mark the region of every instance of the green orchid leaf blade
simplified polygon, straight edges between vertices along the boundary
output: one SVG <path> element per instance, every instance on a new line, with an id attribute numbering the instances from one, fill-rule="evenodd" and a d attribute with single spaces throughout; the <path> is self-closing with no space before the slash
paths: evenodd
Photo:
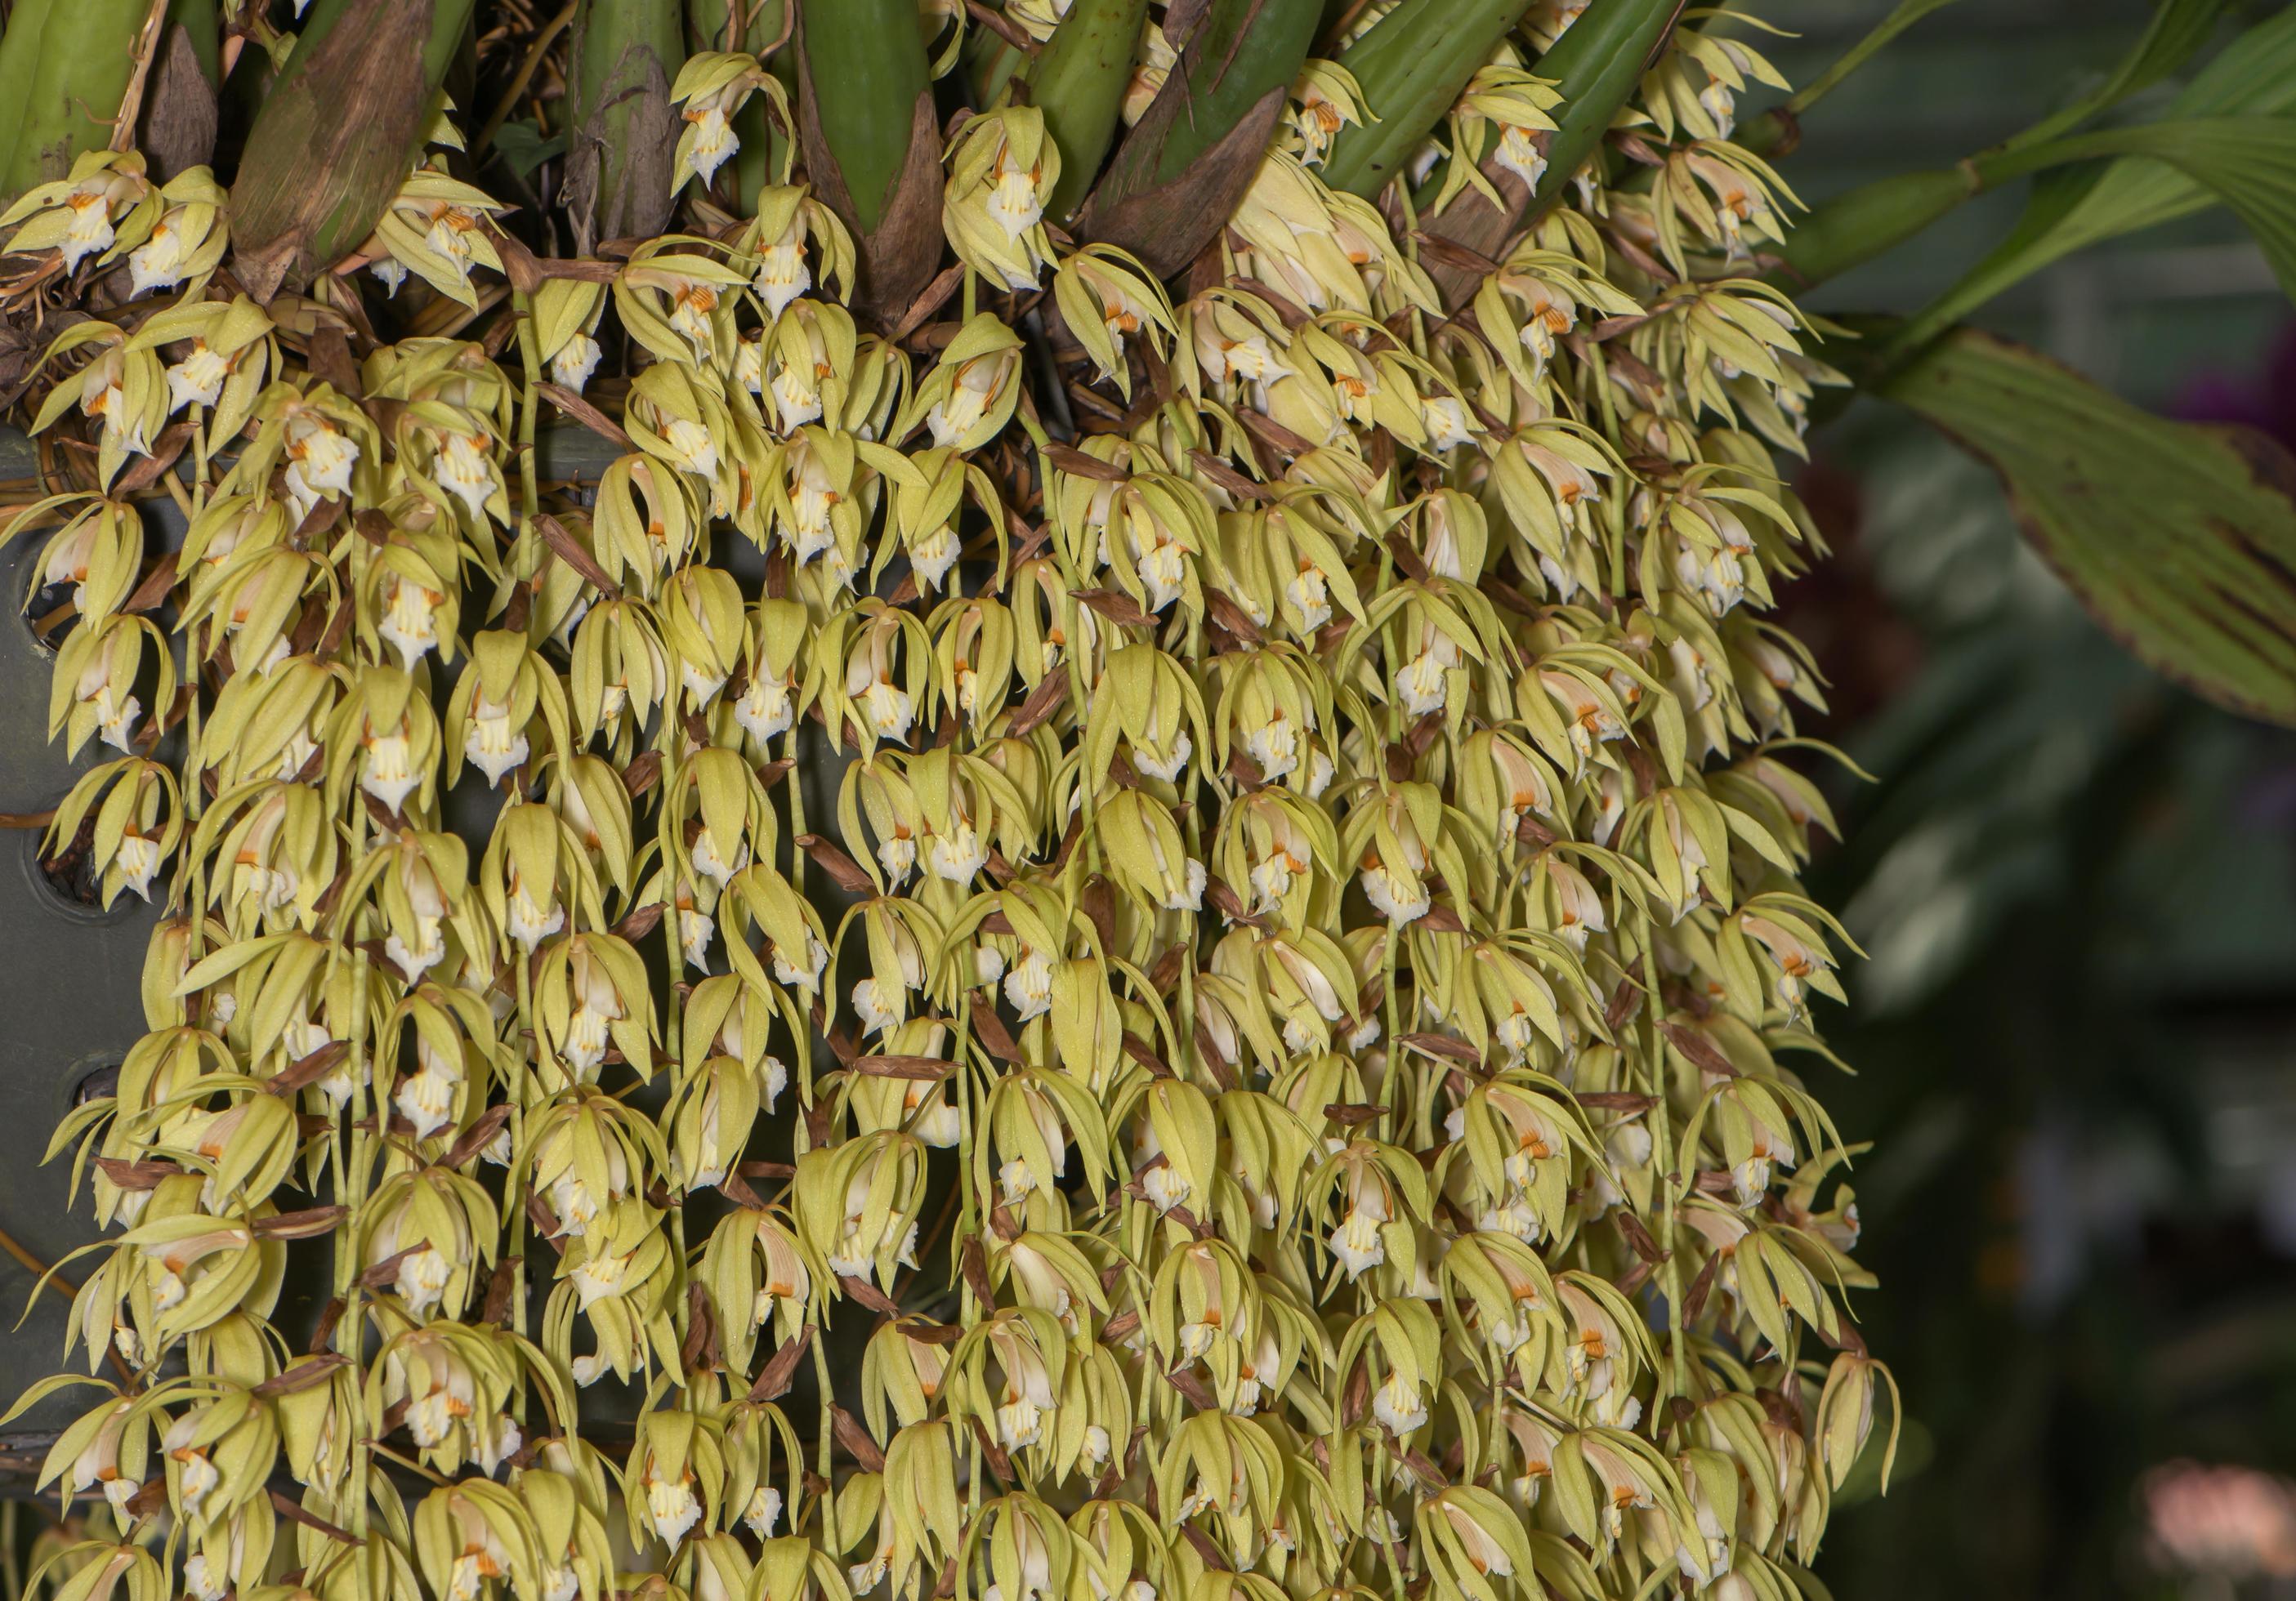
<path id="1" fill-rule="evenodd" d="M 2009 149 L 2034 145 L 2064 135 L 2182 68 L 2207 40 L 2224 8 L 2224 0 L 2166 0 L 2132 48 L 2101 83 L 2067 106 L 2007 141 Z"/>
<path id="2" fill-rule="evenodd" d="M 1931 305 L 1909 321 L 1900 336 L 1899 350 L 1916 349 L 2021 281 L 2081 249 L 2186 216 L 2211 203 L 2209 190 L 2177 167 L 2159 159 L 2128 155 L 2104 165 L 2053 171 L 2038 179 L 2023 216 L 2007 237 Z M 2168 115 L 2177 119 L 2281 114 L 2296 108 L 2296 8 L 2284 8 L 2235 37 L 2201 70 L 2172 102 Z"/>
<path id="3" fill-rule="evenodd" d="M 2262 720 L 2296 726 L 2296 456 L 2255 430 L 2168 421 L 2130 405 L 2038 353 L 1974 330 L 1961 330 L 1938 343 L 1878 390 L 1935 425 L 1999 473 L 2024 534 L 2106 631 L 2146 665 L 2217 705 Z"/>
<path id="4" fill-rule="evenodd" d="M 2206 118 L 2152 124 L 2117 132 L 2106 137 L 2130 155 L 2151 155 L 2170 165 L 2222 200 L 2243 223 L 2262 249 L 2284 290 L 2296 299 L 2296 118 L 2259 116 Z"/>

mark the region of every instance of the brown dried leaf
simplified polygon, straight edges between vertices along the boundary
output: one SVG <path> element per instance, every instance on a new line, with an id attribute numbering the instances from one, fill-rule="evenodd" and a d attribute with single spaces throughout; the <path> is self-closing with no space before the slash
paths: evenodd
<path id="1" fill-rule="evenodd" d="M 1660 1032 L 1680 1054 L 1702 1070 L 1729 1077 L 1741 1076 L 1740 1071 L 1704 1033 L 1670 1021 L 1660 1023 Z"/>
<path id="2" fill-rule="evenodd" d="M 591 552 L 555 518 L 544 512 L 534 519 L 534 527 L 552 552 L 610 599 L 620 599 L 621 592 Z"/>
<path id="3" fill-rule="evenodd" d="M 1119 245 L 1139 256 L 1158 277 L 1169 277 L 1184 270 L 1218 235 L 1257 171 L 1284 107 L 1286 93 L 1280 86 L 1265 93 L 1218 142 L 1172 179 L 1120 196 L 1096 189 L 1077 226 L 1080 238 Z M 1149 110 L 1125 141 L 1145 140 L 1159 145 L 1170 125 L 1189 111 L 1189 71 L 1176 69 Z M 1127 151 L 1119 150 L 1118 163 L 1125 162 Z"/>
<path id="4" fill-rule="evenodd" d="M 865 1075 L 917 1082 L 936 1082 L 948 1076 L 955 1071 L 957 1063 L 945 1058 L 918 1055 L 872 1054 L 857 1057 L 849 1066 L 851 1071 Z"/>
<path id="5" fill-rule="evenodd" d="M 1119 467 L 1068 445 L 1055 442 L 1047 446 L 1045 453 L 1053 465 L 1061 471 L 1103 482 L 1128 483 L 1131 476 Z"/>
<path id="6" fill-rule="evenodd" d="M 875 883 L 856 861 L 834 842 L 818 835 L 809 833 L 797 837 L 795 843 L 806 851 L 809 858 L 826 873 L 840 888 L 849 894 L 870 895 L 876 894 Z"/>
<path id="7" fill-rule="evenodd" d="M 790 1389 L 797 1368 L 810 1344 L 814 1326 L 808 1324 L 800 1328 L 777 1349 L 767 1363 L 748 1393 L 748 1399 L 753 1401 L 769 1401 L 776 1400 Z"/>
<path id="8" fill-rule="evenodd" d="M 828 1415 L 839 1444 L 843 1446 L 865 1473 L 884 1473 L 884 1454 L 857 1417 L 840 1406 L 832 1406 Z"/>
<path id="9" fill-rule="evenodd" d="M 540 382 L 535 385 L 535 392 L 559 410 L 625 452 L 635 450 L 634 441 L 619 424 L 576 392 L 554 383 Z"/>

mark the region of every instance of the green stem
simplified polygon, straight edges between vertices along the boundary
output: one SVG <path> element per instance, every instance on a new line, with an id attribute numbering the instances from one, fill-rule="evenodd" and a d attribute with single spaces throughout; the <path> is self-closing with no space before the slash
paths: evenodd
<path id="1" fill-rule="evenodd" d="M 521 513 L 512 568 L 519 582 L 530 582 L 539 566 L 539 543 L 534 529 L 539 510 L 537 451 L 538 388 L 542 379 L 542 366 L 531 293 L 513 289 L 512 297 L 522 371 L 518 444 Z M 529 640 L 536 638 L 543 620 L 529 609 L 527 630 Z"/>
<path id="2" fill-rule="evenodd" d="M 977 28 L 966 42 L 964 69 L 970 78 L 973 105 L 983 108 L 993 107 L 1014 78 L 1023 76 L 1030 59 L 988 28 Z"/>
<path id="3" fill-rule="evenodd" d="M 1673 1395 L 1689 1396 L 1688 1366 L 1677 1208 L 1682 1175 L 1665 1171 L 1675 1164 L 1669 1086 L 1665 1071 L 1665 1043 L 1659 1035 L 1659 992 L 1655 982 L 1656 953 L 1648 917 L 1642 919 L 1644 968 L 1647 987 L 1640 1010 L 1644 1060 L 1651 1065 L 1652 1082 L 1645 1091 L 1655 1099 L 1652 1109 L 1652 1161 L 1660 1169 L 1654 1176 L 1661 1201 L 1656 1244 L 1665 1254 L 1661 1274 L 1667 1310 L 1669 1341 L 1669 1389 Z"/>
<path id="4" fill-rule="evenodd" d="M 808 855 L 804 848 L 795 844 L 796 837 L 808 832 L 803 791 L 806 769 L 800 748 L 803 720 L 796 717 L 785 735 L 784 754 L 791 765 L 781 782 L 786 787 L 790 810 L 790 863 L 788 877 L 797 899 L 803 901 L 806 896 Z M 796 1017 L 791 1026 L 793 1050 L 798 1061 L 795 1082 L 801 1090 L 801 1105 L 809 1107 L 814 1104 L 814 1082 L 811 1067 L 812 1032 L 803 1017 L 803 992 L 800 992 L 793 1009 Z M 824 997 L 834 976 L 825 967 L 821 986 Z M 794 953 L 792 960 L 804 960 L 804 952 Z"/>
<path id="5" fill-rule="evenodd" d="M 526 1190 L 531 1184 L 532 1166 L 521 1169 L 514 1164 L 510 1173 L 525 1175 L 519 1182 L 505 1181 L 503 1214 L 509 1223 L 505 1250 L 519 1260 L 512 1274 L 511 1305 L 512 1331 L 523 1338 L 528 1333 L 529 1280 L 524 1260 L 527 1251 Z M 510 1129 L 513 1153 L 526 1153 L 526 1107 L 529 1092 L 539 1089 L 539 1081 L 528 1060 L 524 1038 L 513 1033 L 512 1043 L 519 1057 L 506 1098 L 510 1109 Z M 520 1025 L 531 1032 L 537 1022 L 532 988 L 533 963 L 512 947 L 516 1017 Z M 522 1428 L 526 1420 L 527 1387 L 521 1384 L 517 1393 L 517 1417 Z"/>
<path id="6" fill-rule="evenodd" d="M 1739 133 L 1737 143 L 1759 155 L 1784 152 L 1796 131 L 1799 118 L 1811 110 L 1902 33 L 1933 12 L 1953 4 L 1956 0 L 1901 0 L 1890 13 L 1820 74 L 1781 106 L 1765 114 Z"/>
<path id="7" fill-rule="evenodd" d="M 817 1326 L 811 1332 L 812 1365 L 819 1392 L 820 1408 L 816 1469 L 824 1486 L 821 1494 L 823 1538 L 825 1548 L 833 1552 L 842 1548 L 838 1536 L 835 1483 L 833 1474 L 833 1389 L 821 1331 Z"/>
<path id="8" fill-rule="evenodd" d="M 2024 145 L 2004 146 L 1980 154 L 1961 164 L 1975 179 L 1977 192 L 2043 170 L 2082 160 L 2114 158 L 2127 153 L 2126 130 L 2106 129 Z M 1941 334 L 1993 297 L 2006 282 L 1980 278 L 1956 286 L 1907 320 L 1878 352 L 1879 367 L 1872 383 L 1898 370 Z"/>
<path id="9" fill-rule="evenodd" d="M 353 1535 L 363 1540 L 367 1529 L 372 1462 L 369 1447 L 380 1420 L 367 1417 L 364 1409 L 366 1387 L 363 1368 L 364 1327 L 358 1244 L 361 1212 L 367 1197 L 367 1179 L 379 1134 L 353 1131 L 351 1172 L 338 1174 L 339 1196 L 347 1211 L 337 1229 L 337 1293 L 345 1302 L 336 1331 L 336 1350 L 351 1362 L 354 1380 L 348 1387 L 358 1412 L 352 1433 L 351 1494 L 348 1527 Z M 367 1121 L 378 1131 L 389 1116 L 389 1107 L 373 1093 L 373 1069 L 366 1048 L 370 958 L 365 947 L 354 946 L 353 1013 L 348 1066 L 352 1076 L 354 1122 Z M 364 847 L 365 813 L 355 808 L 353 851 Z M 358 919 L 347 920 L 346 933 L 356 942 Z"/>
<path id="10" fill-rule="evenodd" d="M 558 35 L 572 23 L 578 4 L 573 0 L 540 27 L 529 44 L 526 53 L 505 91 L 500 95 L 495 110 L 468 146 L 473 159 L 481 157 L 490 148 L 502 126 L 522 98 Z"/>

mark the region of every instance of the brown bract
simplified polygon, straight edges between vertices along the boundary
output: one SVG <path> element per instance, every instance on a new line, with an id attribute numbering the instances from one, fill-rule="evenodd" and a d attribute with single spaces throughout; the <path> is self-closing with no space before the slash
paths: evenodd
<path id="1" fill-rule="evenodd" d="M 252 296 L 266 303 L 290 279 L 299 283 L 340 260 L 366 237 L 405 178 L 414 149 L 434 110 L 424 79 L 424 46 L 430 37 L 434 0 L 351 0 L 334 25 L 308 52 L 299 50 L 258 118 L 231 195 L 235 274 Z"/>

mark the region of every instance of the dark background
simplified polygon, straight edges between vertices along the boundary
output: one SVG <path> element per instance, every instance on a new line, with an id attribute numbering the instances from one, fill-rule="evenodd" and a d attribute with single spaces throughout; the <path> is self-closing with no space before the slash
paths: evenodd
<path id="1" fill-rule="evenodd" d="M 1816 437 L 1800 486 L 1836 552 L 1785 604 L 1832 678 L 1833 711 L 1819 727 L 1879 779 L 1834 786 L 1848 842 L 1820 860 L 1814 882 L 1872 956 L 1849 973 L 1853 1005 L 1820 1020 L 1859 1076 L 1816 1085 L 1850 1139 L 1876 1142 L 1857 1168 L 1866 1260 L 1883 1283 L 1858 1304 L 1863 1331 L 1904 1385 L 1906 1441 L 1887 1499 L 1853 1479 L 1817 1571 L 1844 1601 L 1939 1597 L 2296 1597 L 2296 734 L 2218 714 L 2120 656 L 2021 543 L 1992 478 L 1905 413 L 1865 401 Z M 2220 211 L 2118 241 L 2030 279 L 1977 320 L 2045 350 L 2141 404 L 2183 416 L 2253 421 L 2296 446 L 2296 323 L 2259 257 Z M 2113 61 L 2150 14 L 2145 0 L 1966 0 L 1927 19 L 1806 119 L 1803 146 L 1779 170 L 1812 203 L 1866 178 L 1965 156 L 2061 104 Z M 1821 310 L 1915 310 L 2010 226 L 2021 192 L 1977 202 L 1910 246 L 1812 297 Z M 1789 78 L 1805 82 L 1890 8 L 1887 0 L 1772 0 L 1756 12 L 1801 34 L 1770 52 Z"/>

